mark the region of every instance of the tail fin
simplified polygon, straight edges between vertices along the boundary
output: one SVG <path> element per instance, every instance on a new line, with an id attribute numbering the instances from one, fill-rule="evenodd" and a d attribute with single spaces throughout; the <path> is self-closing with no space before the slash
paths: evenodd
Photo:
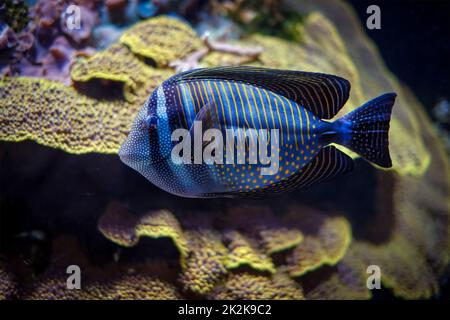
<path id="1" fill-rule="evenodd" d="M 344 126 L 346 139 L 342 139 L 342 144 L 366 159 L 382 167 L 388 168 L 392 166 L 391 160 L 388 147 L 388 134 L 392 108 L 396 97 L 396 93 L 386 93 L 366 103 L 360 107 L 346 115 L 337 121 L 339 125 Z"/>

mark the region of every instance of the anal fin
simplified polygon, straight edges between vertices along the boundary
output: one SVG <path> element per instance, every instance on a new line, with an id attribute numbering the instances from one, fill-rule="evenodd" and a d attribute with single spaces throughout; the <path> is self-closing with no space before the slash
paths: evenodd
<path id="1" fill-rule="evenodd" d="M 353 160 L 343 152 L 332 146 L 329 146 L 322 149 L 313 160 L 293 175 L 274 184 L 257 189 L 241 192 L 236 192 L 224 194 L 224 196 L 240 197 L 245 198 L 266 198 L 274 195 L 299 189 L 307 188 L 311 186 L 331 179 L 336 176 L 353 170 L 354 164 Z"/>

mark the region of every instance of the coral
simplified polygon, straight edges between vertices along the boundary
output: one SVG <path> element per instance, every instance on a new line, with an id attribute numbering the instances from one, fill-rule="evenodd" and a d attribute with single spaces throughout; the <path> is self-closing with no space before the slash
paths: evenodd
<path id="1" fill-rule="evenodd" d="M 296 246 L 303 241 L 303 235 L 301 231 L 297 229 L 293 229 L 284 227 L 278 228 L 267 228 L 259 231 L 261 239 L 261 243 L 266 253 L 271 254 L 278 253 Z"/>
<path id="2" fill-rule="evenodd" d="M 76 82 L 87 82 L 91 80 L 98 79 L 120 82 L 124 84 L 123 89 L 125 99 L 131 102 L 135 101 L 139 92 L 144 93 L 148 93 L 147 89 L 148 81 L 156 71 L 139 60 L 125 47 L 119 44 L 115 44 L 107 49 L 92 56 L 86 59 L 79 59 L 73 66 L 71 72 L 72 80 Z"/>
<path id="3" fill-rule="evenodd" d="M 105 281 L 91 281 L 84 285 L 81 290 L 71 290 L 67 289 L 67 275 L 64 274 L 50 276 L 39 281 L 35 286 L 30 294 L 23 298 L 33 300 L 96 300 L 100 299 L 107 300 L 170 300 L 179 299 L 180 297 L 175 288 L 168 283 L 147 275 L 131 275 L 119 276 L 111 280 Z"/>
<path id="4" fill-rule="evenodd" d="M 266 271 L 271 273 L 275 273 L 275 268 L 270 258 L 263 253 L 257 251 L 256 245 L 252 241 L 241 234 L 235 231 L 229 231 L 224 234 L 225 239 L 228 244 L 227 246 L 229 251 L 226 265 L 228 269 L 232 269 L 237 268 L 243 265 L 248 265 L 254 269 L 260 271 Z"/>
<path id="5" fill-rule="evenodd" d="M 122 300 L 170 300 L 179 299 L 180 296 L 174 287 L 170 284 L 164 281 L 162 281 L 151 276 L 141 275 L 129 275 L 117 279 L 112 282 L 108 282 L 104 293 L 101 289 L 99 294 L 94 294 L 92 298 L 101 299 Z M 94 292 L 99 290 L 100 286 L 94 282 L 88 287 L 87 292 L 91 287 Z"/>
<path id="6" fill-rule="evenodd" d="M 112 241 L 122 246 L 130 247 L 136 245 L 141 237 L 159 238 L 166 237 L 171 239 L 180 252 L 181 260 L 181 265 L 185 264 L 184 260 L 188 252 L 187 245 L 187 241 L 176 218 L 167 210 L 154 211 L 143 215 L 139 218 L 134 216 L 116 202 L 111 202 L 99 221 L 98 228 L 103 235 Z"/>
<path id="7" fill-rule="evenodd" d="M 341 261 L 334 268 L 326 268 L 318 270 L 307 276 L 301 282 L 305 289 L 305 295 L 307 299 L 312 300 L 363 300 L 371 298 L 371 294 L 366 285 L 367 278 L 366 267 L 359 262 L 355 257 L 355 251 L 351 246 Z"/>
<path id="8" fill-rule="evenodd" d="M 136 226 L 138 223 L 139 219 L 132 214 L 118 203 L 114 201 L 109 204 L 103 215 L 99 218 L 98 227 L 99 231 L 107 238 L 113 242 L 121 246 L 128 247 L 134 246 L 138 243 L 139 239 L 138 235 L 136 233 Z"/>
<path id="9" fill-rule="evenodd" d="M 238 44 L 234 44 L 210 40 L 208 36 L 203 37 L 205 47 L 194 52 L 182 59 L 178 59 L 170 62 L 169 66 L 174 68 L 178 72 L 199 68 L 201 65 L 200 60 L 201 60 L 210 53 L 212 53 L 212 57 L 210 56 L 201 63 L 207 65 L 213 62 L 217 65 L 221 65 L 244 64 L 256 60 L 262 51 L 261 47 L 244 47 Z"/>
<path id="10" fill-rule="evenodd" d="M 10 26 L 14 31 L 18 32 L 22 30 L 28 22 L 27 16 L 28 14 L 28 6 L 24 0 L 5 0 L 0 7 L 0 19 Z"/>
<path id="11" fill-rule="evenodd" d="M 0 300 L 4 300 L 13 298 L 17 292 L 16 285 L 16 280 L 14 274 L 7 270 L 2 259 L 0 259 Z"/>
<path id="12" fill-rule="evenodd" d="M 154 238 L 165 237 L 171 238 L 177 248 L 180 252 L 181 258 L 181 264 L 184 265 L 184 259 L 188 253 L 188 244 L 177 219 L 173 215 L 173 214 L 166 210 L 160 210 L 145 214 L 144 216 L 140 218 L 139 222 L 136 226 L 136 235 Z"/>
<path id="13" fill-rule="evenodd" d="M 135 247 L 141 237 L 169 238 L 180 255 L 181 271 L 168 280 L 156 273 L 114 273 L 109 281 L 93 276 L 86 283 L 89 293 L 81 297 L 74 292 L 55 297 L 55 289 L 66 284 L 50 269 L 25 296 L 36 298 L 76 298 L 181 297 L 176 286 L 197 297 L 241 299 L 303 298 L 303 288 L 308 299 L 366 299 L 372 296 L 365 285 L 367 265 L 379 265 L 382 272 L 381 282 L 395 295 L 404 298 L 428 298 L 438 293 L 438 287 L 450 258 L 450 172 L 448 160 L 430 122 L 413 96 L 386 70 L 373 46 L 358 27 L 358 23 L 345 5 L 337 2 L 319 0 L 311 2 L 301 0 L 291 5 L 303 14 L 300 44 L 265 35 L 255 34 L 236 42 L 243 47 L 259 47 L 263 50 L 251 61 L 239 53 L 209 50 L 191 28 L 177 19 L 162 17 L 147 20 L 125 31 L 118 44 L 76 62 L 72 70 L 75 89 L 49 80 L 5 77 L 0 80 L 0 139 L 10 141 L 33 140 L 45 145 L 72 153 L 115 153 L 128 132 L 135 114 L 148 94 L 163 80 L 175 72 L 168 67 L 178 67 L 189 61 L 207 66 L 248 63 L 252 65 L 331 73 L 349 79 L 352 84 L 351 98 L 338 116 L 352 110 L 369 99 L 387 91 L 398 92 L 390 133 L 390 149 L 394 167 L 388 171 L 367 169 L 377 178 L 373 186 L 364 181 L 375 205 L 373 212 L 366 207 L 358 212 L 339 212 L 329 205 L 318 211 L 319 204 L 300 207 L 295 196 L 259 206 L 232 205 L 223 211 L 215 207 L 208 212 L 191 213 L 184 207 L 176 211 L 158 210 L 135 216 L 116 203 L 109 206 L 98 223 L 99 230 L 110 240 L 123 247 Z M 106 93 L 113 84 L 120 84 L 124 96 L 105 99 L 85 95 L 83 84 Z M 54 54 L 64 56 L 64 61 L 71 61 L 74 55 L 56 47 Z M 147 284 L 148 292 L 135 285 L 142 282 Z M 48 16 L 50 25 L 57 23 L 57 17 Z M 29 40 L 20 42 L 24 47 L 33 46 Z M 346 203 L 352 203 L 354 194 L 347 195 Z M 148 58 L 155 62 L 155 67 L 148 66 Z M 325 202 L 329 195 L 325 193 L 319 198 Z M 341 193 L 331 188 L 330 196 Z M 193 56 L 206 49 L 205 55 Z M 2 44 L 9 41 L 5 33 Z"/>
<path id="14" fill-rule="evenodd" d="M 231 273 L 224 283 L 216 287 L 209 297 L 213 299 L 230 300 L 262 300 L 266 299 L 287 300 L 303 300 L 304 298 L 302 289 L 292 280 L 284 274 L 280 273 L 276 274 L 271 277 L 250 274 L 248 273 Z"/>
<path id="15" fill-rule="evenodd" d="M 263 207 L 244 208 L 245 213 L 239 208 L 230 208 L 226 218 L 229 229 L 218 232 L 213 226 L 217 218 L 214 213 L 204 213 L 200 216 L 184 215 L 179 219 L 183 222 L 182 230 L 175 217 L 167 211 L 162 211 L 145 214 L 138 218 L 132 215 L 117 203 L 112 202 L 99 222 L 99 230 L 109 239 L 122 246 L 135 246 L 140 237 L 171 237 L 180 254 L 182 270 L 180 277 L 184 289 L 199 294 L 207 294 L 231 271 L 246 267 L 258 273 L 276 274 L 277 269 L 269 254 L 284 252 L 288 254 L 287 266 L 283 267 L 291 276 L 296 277 L 325 264 L 334 265 L 343 257 L 351 237 L 350 228 L 346 219 L 339 216 L 329 217 L 306 208 L 293 208 L 284 223 L 274 216 L 271 211 Z M 309 246 L 309 239 L 314 240 L 317 245 L 316 249 L 317 259 L 304 254 L 305 248 Z M 244 221 L 234 219 L 243 214 L 248 218 Z M 312 235 L 312 229 L 317 225 L 321 226 Z M 293 247 L 293 253 L 288 252 Z M 308 238 L 303 239 L 305 233 Z"/>
<path id="16" fill-rule="evenodd" d="M 378 52 L 359 28 L 356 15 L 345 4 L 320 0 L 313 3 L 304 1 L 294 2 L 290 1 L 290 5 L 305 13 L 319 12 L 330 20 L 342 22 L 335 27 L 346 43 L 348 54 L 358 70 L 362 75 L 359 82 L 364 93 L 373 96 L 382 91 L 394 91 L 399 93 L 394 110 L 390 139 L 390 149 L 396 173 L 378 171 L 377 207 L 374 215 L 355 240 L 353 245 L 355 252 L 354 259 L 359 268 L 372 264 L 380 266 L 382 273 L 381 282 L 397 296 L 410 299 L 430 297 L 438 292 L 437 284 L 442 276 L 449 261 L 450 243 L 449 221 L 450 203 L 450 172 L 449 163 L 435 132 L 414 96 L 391 75 L 384 65 Z"/>
<path id="17" fill-rule="evenodd" d="M 203 45 L 202 41 L 188 25 L 174 18 L 170 18 L 165 16 L 160 16 L 137 24 L 132 28 L 124 33 L 120 39 L 120 43 L 127 45 L 133 53 L 151 59 L 159 66 L 167 66 L 171 61 L 182 58 L 191 52 L 200 49 Z"/>
<path id="18" fill-rule="evenodd" d="M 32 139 L 44 145 L 62 149 L 68 152 L 75 153 L 97 152 L 106 153 L 116 153 L 127 134 L 139 105 L 129 104 L 122 101 L 111 101 L 99 100 L 81 95 L 75 90 L 60 83 L 46 80 L 26 78 L 11 78 L 5 77 L 0 79 L 0 139 L 8 141 L 21 141 L 27 139 Z M 151 90 L 164 79 L 166 72 L 155 70 L 149 78 L 146 89 Z"/>
<path id="19" fill-rule="evenodd" d="M 1 67 L 1 75 L 16 75 L 46 78 L 52 80 L 57 80 L 70 85 L 69 69 L 79 51 L 83 52 L 90 49 L 89 42 L 93 28 L 98 22 L 100 0 L 91 1 L 81 0 L 72 1 L 40 0 L 35 3 L 28 11 L 29 20 L 26 26 L 19 31 L 16 27 L 15 32 L 2 33 L 0 46 L 6 48 Z M 68 28 L 68 21 L 74 21 L 74 15 L 67 11 L 70 5 L 77 5 L 80 11 L 80 23 L 78 28 Z M 12 30 L 7 25 L 5 30 Z M 9 41 L 4 45 L 6 39 Z"/>
<path id="20" fill-rule="evenodd" d="M 409 243 L 402 235 L 395 235 L 387 244 L 379 245 L 375 245 L 364 242 L 358 242 L 354 244 L 355 255 L 358 262 L 357 266 L 363 266 L 376 265 L 380 267 L 381 273 L 381 279 L 384 286 L 391 288 L 396 296 L 411 299 L 429 298 L 437 293 L 438 287 L 438 282 L 431 267 L 424 258 L 422 253 L 415 247 Z"/>
<path id="21" fill-rule="evenodd" d="M 164 263 L 153 261 L 151 265 L 142 266 L 136 265 L 108 265 L 100 267 L 91 264 L 88 258 L 79 246 L 77 240 L 67 237 L 54 239 L 53 248 L 53 258 L 46 272 L 34 279 L 31 286 L 19 293 L 19 297 L 24 299 L 55 300 L 81 300 L 104 299 L 111 300 L 148 299 L 179 299 L 180 295 L 174 284 L 167 281 L 165 274 L 167 267 Z M 65 270 L 69 264 L 75 264 L 79 266 L 82 273 L 80 290 L 67 288 L 67 280 L 68 276 Z"/>
<path id="22" fill-rule="evenodd" d="M 336 217 L 327 217 L 317 212 L 313 212 L 296 207 L 295 211 L 300 211 L 300 213 L 292 214 L 289 218 L 300 227 L 304 235 L 304 239 L 299 245 L 295 247 L 291 255 L 287 257 L 288 270 L 290 275 L 294 277 L 300 276 L 323 265 L 334 265 L 342 259 L 351 241 L 352 234 L 350 225 L 346 218 L 338 216 Z"/>
<path id="23" fill-rule="evenodd" d="M 227 260 L 227 251 L 221 241 L 220 234 L 211 230 L 205 231 L 191 231 L 187 234 L 189 249 L 189 254 L 186 260 L 186 265 L 180 277 L 180 281 L 183 283 L 184 289 L 200 294 L 205 294 L 211 290 L 223 277 L 227 272 L 225 265 Z"/>
<path id="24" fill-rule="evenodd" d="M 277 217 L 273 211 L 265 206 L 255 206 L 239 208 L 234 207 L 227 211 L 226 218 L 226 225 L 233 227 L 232 234 L 237 232 L 241 236 L 244 234 L 248 235 L 247 240 L 257 243 L 256 247 L 266 255 L 270 255 L 288 250 L 296 246 L 301 243 L 303 239 L 303 235 L 302 231 L 289 225 L 290 222 L 284 223 Z M 245 221 L 238 218 L 245 215 Z"/>

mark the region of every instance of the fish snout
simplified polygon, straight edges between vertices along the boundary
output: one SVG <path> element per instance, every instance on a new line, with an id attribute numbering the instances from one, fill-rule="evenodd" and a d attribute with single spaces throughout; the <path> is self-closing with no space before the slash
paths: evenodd
<path id="1" fill-rule="evenodd" d="M 149 157 L 148 138 L 146 138 L 144 133 L 138 132 L 132 130 L 129 135 L 123 143 L 120 148 L 118 154 L 122 162 L 132 168 L 136 168 L 141 165 L 145 162 L 149 162 Z"/>

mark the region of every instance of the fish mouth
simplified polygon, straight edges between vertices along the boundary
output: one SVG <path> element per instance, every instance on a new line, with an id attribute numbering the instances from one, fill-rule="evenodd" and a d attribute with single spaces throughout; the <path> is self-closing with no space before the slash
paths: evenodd
<path id="1" fill-rule="evenodd" d="M 122 145 L 119 150 L 118 155 L 122 162 L 132 168 L 136 168 L 137 167 L 147 160 L 148 162 L 148 157 L 147 157 L 141 153 L 132 151 L 134 150 L 133 146 L 129 143 L 127 139 Z"/>

